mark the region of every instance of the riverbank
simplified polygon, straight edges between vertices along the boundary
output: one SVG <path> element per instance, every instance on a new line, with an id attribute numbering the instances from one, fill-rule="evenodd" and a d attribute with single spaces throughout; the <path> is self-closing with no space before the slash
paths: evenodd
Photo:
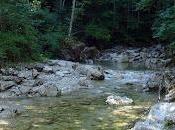
<path id="1" fill-rule="evenodd" d="M 117 46 L 111 49 L 108 49 L 102 52 L 101 51 L 100 58 L 97 59 L 101 61 L 111 61 L 119 63 L 126 63 L 131 64 L 134 66 L 145 66 L 146 68 L 155 69 L 162 67 L 160 68 L 165 68 L 169 66 L 173 66 L 173 60 L 169 53 L 168 48 L 167 46 L 164 46 L 160 44 L 156 45 L 153 45 L 155 46 L 136 48 L 138 47 L 129 47 Z"/>

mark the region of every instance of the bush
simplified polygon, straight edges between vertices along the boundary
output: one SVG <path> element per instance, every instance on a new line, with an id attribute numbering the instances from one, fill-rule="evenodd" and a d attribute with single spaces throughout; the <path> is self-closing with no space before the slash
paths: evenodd
<path id="1" fill-rule="evenodd" d="M 3 3 L 3 1 L 0 10 L 0 17 L 1 15 L 0 24 L 1 28 L 0 29 L 0 47 L 1 45 L 0 54 L 0 60 L 5 61 L 19 61 L 24 60 L 33 59 L 37 57 L 36 55 L 37 43 L 36 45 L 37 39 L 37 32 L 32 25 L 32 23 L 30 18 L 31 14 L 30 7 L 26 2 L 28 1 L 15 1 L 11 0 L 13 1 L 7 1 Z"/>

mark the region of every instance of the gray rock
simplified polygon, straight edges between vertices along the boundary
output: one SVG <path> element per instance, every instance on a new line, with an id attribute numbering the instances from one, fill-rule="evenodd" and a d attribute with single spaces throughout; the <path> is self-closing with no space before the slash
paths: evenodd
<path id="1" fill-rule="evenodd" d="M 20 85 L 24 86 L 28 86 L 31 87 L 35 86 L 35 81 L 37 80 L 24 80 L 22 84 Z"/>
<path id="2" fill-rule="evenodd" d="M 11 97 L 21 96 L 22 93 L 21 92 L 19 88 L 20 86 L 19 84 L 17 87 L 16 86 L 12 87 L 9 91 L 9 93 L 6 93 L 7 94 L 6 97 L 12 98 Z M 5 93 L 4 94 L 5 94 Z"/>
<path id="3" fill-rule="evenodd" d="M 88 77 L 89 79 L 94 80 L 104 80 L 105 78 L 105 76 L 102 68 L 101 67 L 97 67 L 89 65 L 81 65 L 79 66 L 78 66 L 76 70 L 80 75 L 84 75 Z"/>
<path id="4" fill-rule="evenodd" d="M 1 69 L 0 73 L 1 71 L 1 74 L 8 76 L 17 76 L 18 74 L 18 73 L 15 69 L 11 68 L 7 68 L 9 69 Z"/>
<path id="5" fill-rule="evenodd" d="M 2 118 L 6 118 L 5 119 L 14 117 L 22 113 L 24 110 L 23 106 L 16 105 L 14 102 L 4 101 L 0 101 L 0 105 L 1 103 L 0 108 L 0 116 L 1 120 Z"/>
<path id="6" fill-rule="evenodd" d="M 44 84 L 44 81 L 41 79 L 36 79 L 34 82 L 33 87 L 39 86 Z"/>
<path id="7" fill-rule="evenodd" d="M 61 90 L 59 90 L 56 86 L 51 84 L 46 84 L 48 85 L 44 85 L 37 87 L 33 88 L 33 91 L 40 94 L 41 96 L 54 97 L 62 95 L 61 94 Z"/>
<path id="8" fill-rule="evenodd" d="M 16 77 L 15 76 L 13 80 L 18 84 L 21 84 L 24 80 L 24 78 Z"/>
<path id="9" fill-rule="evenodd" d="M 158 72 L 159 73 L 156 73 L 148 79 L 147 83 L 144 85 L 143 90 L 146 91 L 155 91 L 153 92 L 158 91 L 159 91 L 160 88 L 161 90 L 164 89 L 165 85 L 164 87 L 164 79 L 163 74 L 162 74 Z"/>
<path id="10" fill-rule="evenodd" d="M 81 87 L 85 88 L 89 88 L 94 86 L 92 84 L 91 81 L 86 78 L 80 78 L 79 82 L 78 83 Z"/>
<path id="11" fill-rule="evenodd" d="M 13 81 L 0 81 L 0 92 L 3 91 L 7 90 L 16 85 Z"/>
<path id="12" fill-rule="evenodd" d="M 44 67 L 44 64 L 39 63 L 35 65 L 34 66 L 34 70 L 35 68 L 38 72 L 42 72 Z"/>
<path id="13" fill-rule="evenodd" d="M 61 77 L 66 77 L 64 76 L 72 74 L 68 71 L 67 70 L 63 71 L 57 71 L 56 74 L 57 75 Z"/>
<path id="14" fill-rule="evenodd" d="M 175 101 L 175 88 L 173 89 L 171 89 L 168 93 L 167 95 L 166 93 L 164 100 L 170 102 L 171 102 Z"/>
<path id="15" fill-rule="evenodd" d="M 164 130 L 166 126 L 165 125 L 167 120 L 171 120 L 172 122 L 174 121 L 174 117 L 173 117 L 175 114 L 175 103 L 159 103 L 155 105 L 154 105 L 151 109 L 148 115 L 148 116 L 145 121 L 143 121 L 137 122 L 133 129 L 134 130 Z"/>
<path id="16" fill-rule="evenodd" d="M 14 80 L 14 76 L 1 76 L 1 78 L 0 76 L 1 80 L 6 81 L 13 81 Z"/>
<path id="17" fill-rule="evenodd" d="M 103 70 L 100 68 L 96 68 L 98 69 L 94 68 L 96 69 L 92 68 L 88 70 L 87 77 L 92 80 L 104 80 L 105 78 L 105 76 Z"/>
<path id="18" fill-rule="evenodd" d="M 19 71 L 18 77 L 21 78 L 25 79 L 29 79 L 32 78 L 32 72 L 27 70 L 21 70 L 23 71 Z"/>
<path id="19" fill-rule="evenodd" d="M 48 73 L 54 73 L 53 68 L 50 66 L 44 66 L 43 71 L 43 72 Z"/>
<path id="20" fill-rule="evenodd" d="M 38 76 L 39 74 L 39 72 L 35 69 L 33 69 L 32 71 L 32 75 L 35 80 Z"/>
<path id="21" fill-rule="evenodd" d="M 32 88 L 28 86 L 24 86 L 20 85 L 21 86 L 17 86 L 19 87 L 19 91 L 20 91 L 22 95 L 29 93 L 32 89 Z"/>

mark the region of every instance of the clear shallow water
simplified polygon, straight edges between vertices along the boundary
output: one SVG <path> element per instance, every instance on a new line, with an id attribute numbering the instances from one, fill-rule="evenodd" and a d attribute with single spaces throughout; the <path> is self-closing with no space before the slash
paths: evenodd
<path id="1" fill-rule="evenodd" d="M 19 99 L 15 101 L 25 106 L 27 111 L 13 119 L 5 120 L 0 120 L 0 130 L 47 130 L 126 130 L 132 127 L 135 120 L 139 119 L 144 117 L 145 110 L 148 110 L 151 105 L 157 101 L 157 95 L 149 93 L 140 93 L 141 85 L 135 82 L 130 82 L 129 78 L 128 79 L 129 82 L 120 82 L 121 80 L 114 78 L 110 78 L 104 81 L 93 81 L 95 88 L 83 89 L 60 97 L 54 98 L 37 98 L 23 99 Z M 112 94 L 115 94 L 121 96 L 126 96 L 133 99 L 134 103 L 130 105 L 126 106 L 110 106 L 105 103 L 106 97 Z M 137 72 L 141 73 L 145 73 L 142 69 L 138 68 L 138 72 L 136 68 L 127 68 L 126 73 L 130 72 L 135 73 L 138 75 Z M 110 69 L 118 70 L 118 67 L 115 68 L 114 66 L 104 64 L 105 68 Z"/>

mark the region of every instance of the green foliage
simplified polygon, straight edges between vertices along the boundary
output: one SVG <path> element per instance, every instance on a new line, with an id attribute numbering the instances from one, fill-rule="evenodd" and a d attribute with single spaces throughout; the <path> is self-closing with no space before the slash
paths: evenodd
<path id="1" fill-rule="evenodd" d="M 155 0 L 140 0 L 137 4 L 137 9 L 140 10 L 149 10 L 152 5 L 153 5 L 154 1 Z"/>
<path id="2" fill-rule="evenodd" d="M 148 11 L 152 13 L 154 12 L 152 23 L 153 38 L 159 40 L 157 41 L 162 42 L 169 43 L 170 45 L 171 50 L 173 50 L 175 47 L 175 5 L 174 7 L 175 2 L 171 0 L 163 0 L 159 1 L 153 0 L 140 0 L 138 4 L 137 3 L 137 8 L 140 10 Z M 151 26 L 150 27 L 151 29 Z"/>
<path id="3" fill-rule="evenodd" d="M 30 10 L 30 6 L 26 5 L 26 2 L 28 1 L 12 1 L 1 2 L 2 6 L 0 9 L 0 13 L 1 17 L 0 24 L 1 28 L 0 29 L 0 47 L 1 45 L 0 54 L 0 60 L 3 61 L 16 61 L 27 60 L 30 58 L 32 59 L 36 57 L 35 49 L 37 48 L 36 41 L 37 43 L 37 39 L 36 36 L 37 32 L 33 27 L 31 23 L 30 17 L 31 13 Z M 13 5 L 15 4 L 16 6 Z"/>
<path id="4" fill-rule="evenodd" d="M 21 61 L 34 60 L 44 56 L 43 55 L 51 57 L 55 56 L 59 48 L 59 44 L 65 36 L 65 27 L 58 24 L 56 12 L 51 12 L 47 9 L 45 8 L 41 8 L 41 2 L 43 2 L 44 1 L 35 0 L 29 3 L 29 1 L 27 0 L 3 0 L 0 4 L 1 4 L 0 13 L 0 28 L 0 60 L 3 61 Z M 40 55 L 38 54 L 42 54 L 42 56 Z"/>
<path id="5" fill-rule="evenodd" d="M 33 14 L 33 26 L 39 31 L 38 38 L 38 43 L 40 46 L 40 48 L 41 52 L 50 57 L 52 57 L 56 56 L 58 51 L 60 47 L 60 45 L 66 35 L 66 27 L 63 25 L 58 25 L 56 18 L 58 16 L 54 13 L 50 13 L 48 9 L 41 9 L 39 10 Z"/>
<path id="6" fill-rule="evenodd" d="M 90 24 L 86 26 L 86 30 L 84 31 L 88 34 L 87 35 L 97 38 L 95 39 L 100 39 L 108 41 L 111 39 L 110 31 L 106 28 L 103 27 L 105 26 L 101 26 L 93 24 Z"/>
<path id="7" fill-rule="evenodd" d="M 23 35 L 19 34 L 16 34 L 12 32 L 8 32 L 4 33 L 0 32 L 0 46 L 2 47 L 0 51 L 1 52 L 0 59 L 3 60 L 17 61 L 24 60 L 28 60 L 30 56 L 30 58 L 35 58 L 35 53 L 36 45 L 32 36 Z"/>
<path id="8" fill-rule="evenodd" d="M 153 27 L 154 35 L 155 38 L 160 38 L 162 40 L 168 40 L 169 42 L 173 42 L 175 39 L 175 8 L 174 6 L 169 8 L 168 7 L 165 11 L 161 11 L 161 13 L 160 13 L 158 18 L 156 20 Z"/>

